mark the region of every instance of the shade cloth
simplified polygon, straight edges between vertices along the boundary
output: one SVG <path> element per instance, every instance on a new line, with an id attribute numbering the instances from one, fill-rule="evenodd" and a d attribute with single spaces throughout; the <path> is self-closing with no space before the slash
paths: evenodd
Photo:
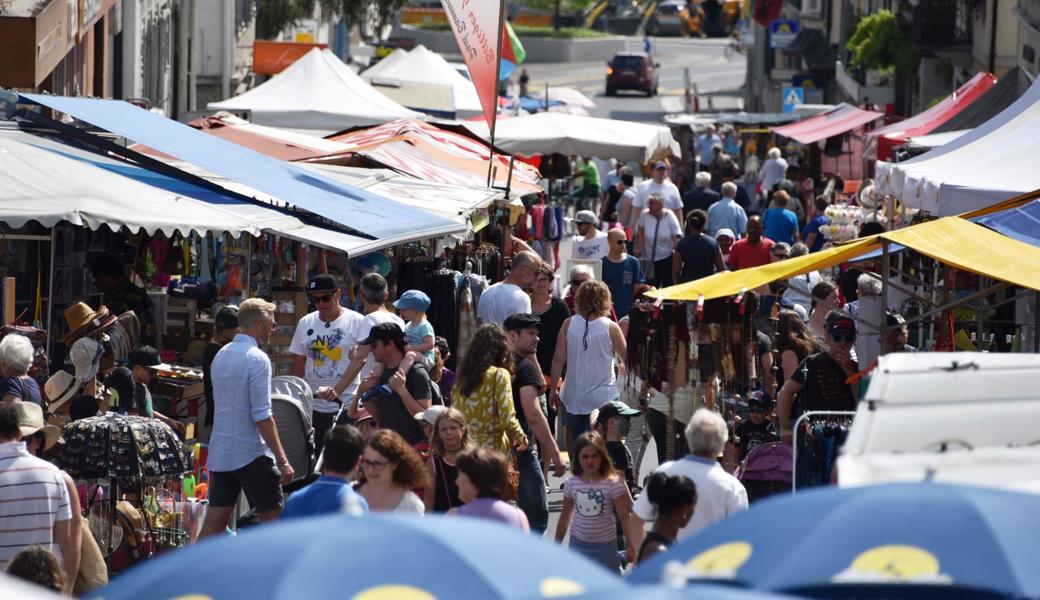
<path id="1" fill-rule="evenodd" d="M 252 123 L 295 128 L 334 131 L 353 126 L 377 124 L 404 117 L 415 117 L 419 114 L 400 105 L 375 90 L 334 55 L 331 51 L 314 48 L 283 71 L 262 84 L 240 95 L 218 102 L 210 102 L 207 107 L 212 110 L 250 111 Z"/>
<path id="2" fill-rule="evenodd" d="M 774 128 L 774 133 L 794 140 L 803 144 L 809 144 L 844 134 L 882 117 L 883 113 L 864 110 L 848 104 L 843 103 L 828 111 L 795 123 Z"/>

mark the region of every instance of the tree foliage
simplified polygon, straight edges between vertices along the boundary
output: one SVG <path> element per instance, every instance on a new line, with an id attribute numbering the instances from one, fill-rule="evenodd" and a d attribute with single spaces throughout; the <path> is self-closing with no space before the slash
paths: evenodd
<path id="1" fill-rule="evenodd" d="M 559 3 L 561 13 L 573 13 L 580 12 L 595 4 L 597 0 L 522 0 L 522 3 L 533 10 L 553 12 Z"/>
<path id="2" fill-rule="evenodd" d="M 875 13 L 865 16 L 859 20 L 847 46 L 851 53 L 850 65 L 856 68 L 879 69 L 894 68 L 905 75 L 912 72 L 916 63 L 915 53 L 906 29 L 899 26 L 894 14 L 888 10 L 881 10 Z"/>
<path id="3" fill-rule="evenodd" d="M 380 28 L 390 23 L 396 13 L 406 4 L 407 0 L 259 0 L 257 14 L 257 33 L 260 38 L 269 40 L 297 22 L 313 15 L 315 7 L 320 5 L 323 18 L 327 21 L 340 17 L 345 18 L 348 23 L 361 23 L 374 15 Z"/>

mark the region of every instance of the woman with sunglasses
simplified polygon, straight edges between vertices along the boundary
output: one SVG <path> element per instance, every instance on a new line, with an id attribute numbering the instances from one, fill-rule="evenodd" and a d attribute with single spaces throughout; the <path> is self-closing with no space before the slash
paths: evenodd
<path id="1" fill-rule="evenodd" d="M 852 319 L 836 311 L 830 311 L 824 320 L 827 333 L 824 350 L 808 356 L 784 384 L 778 395 L 777 410 L 782 442 L 790 444 L 793 438 L 793 423 L 801 413 L 811 411 L 854 411 L 858 400 L 857 383 L 847 383 L 848 378 L 858 371 L 858 366 L 851 354 L 856 338 L 855 324 Z M 799 397 L 798 406 L 794 406 L 794 398 Z"/>
<path id="2" fill-rule="evenodd" d="M 620 397 L 615 382 L 615 358 L 618 362 L 621 376 L 625 374 L 626 341 L 620 326 L 609 318 L 611 311 L 611 297 L 607 285 L 601 281 L 587 281 L 579 287 L 575 300 L 576 314 L 565 321 L 559 335 L 553 360 L 549 390 L 553 391 L 552 404 L 562 400 L 564 419 L 572 439 L 590 430 L 590 416 L 593 411 Z M 566 366 L 567 373 L 561 394 L 554 392 Z"/>
<path id="3" fill-rule="evenodd" d="M 423 515 L 425 507 L 423 501 L 411 490 L 428 487 L 429 475 L 417 451 L 396 432 L 386 429 L 377 430 L 369 439 L 362 454 L 360 483 L 356 489 L 366 501 L 371 511 Z"/>

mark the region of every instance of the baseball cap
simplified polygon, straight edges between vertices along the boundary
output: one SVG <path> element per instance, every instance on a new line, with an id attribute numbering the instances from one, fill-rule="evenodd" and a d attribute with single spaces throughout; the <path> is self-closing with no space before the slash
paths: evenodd
<path id="1" fill-rule="evenodd" d="M 308 284 L 306 289 L 307 293 L 314 293 L 335 291 L 339 289 L 337 280 L 334 276 L 327 274 L 319 274 L 311 279 Z"/>
<path id="2" fill-rule="evenodd" d="M 216 329 L 235 329 L 239 326 L 238 317 L 238 306 L 226 306 L 219 311 L 214 319 Z"/>
<path id="3" fill-rule="evenodd" d="M 387 322 L 374 325 L 365 339 L 358 342 L 361 345 L 371 345 L 376 341 L 404 343 L 404 333 L 400 326 L 392 322 Z"/>
<path id="4" fill-rule="evenodd" d="M 772 408 L 774 404 L 771 398 L 767 394 L 760 390 L 756 390 L 749 393 L 747 397 L 747 404 L 752 410 L 755 408 Z"/>
<path id="5" fill-rule="evenodd" d="M 886 321 L 887 327 L 892 328 L 898 328 L 902 327 L 906 324 L 906 320 L 900 313 L 892 311 L 888 311 L 886 314 Z"/>
<path id="6" fill-rule="evenodd" d="M 132 352 L 129 357 L 128 363 L 131 370 L 134 366 L 138 366 L 162 370 L 169 370 L 171 367 L 161 361 L 159 351 L 150 346 L 144 346 Z"/>
<path id="7" fill-rule="evenodd" d="M 539 327 L 540 323 L 540 318 L 532 314 L 524 313 L 512 315 L 506 318 L 503 324 L 503 328 L 507 331 L 518 331 L 526 329 Z"/>
<path id="8" fill-rule="evenodd" d="M 736 240 L 736 237 L 731 229 L 727 228 L 722 228 L 717 231 L 714 236 L 717 241 L 722 236 L 728 237 L 731 239 Z"/>
<path id="9" fill-rule="evenodd" d="M 415 310 L 424 312 L 431 306 L 431 301 L 428 295 L 421 291 L 412 289 L 405 291 L 398 300 L 393 303 L 393 306 L 398 309 Z"/>
<path id="10" fill-rule="evenodd" d="M 617 417 L 632 417 L 641 413 L 618 400 L 612 400 L 599 408 L 599 413 L 596 421 L 596 425 L 605 424 L 610 418 Z"/>
<path id="11" fill-rule="evenodd" d="M 584 223 L 597 224 L 598 220 L 596 216 L 592 211 L 588 210 L 582 210 L 577 212 L 574 219 L 575 223 Z"/>
<path id="12" fill-rule="evenodd" d="M 653 166 L 654 170 L 661 169 L 665 169 L 667 168 L 667 164 L 663 161 L 656 161 Z"/>
<path id="13" fill-rule="evenodd" d="M 852 319 L 832 310 L 827 316 L 825 320 L 826 329 L 829 334 L 843 333 L 856 334 L 856 328 L 855 323 Z"/>
<path id="14" fill-rule="evenodd" d="M 432 426 L 436 425 L 437 419 L 448 410 L 448 407 L 441 405 L 432 405 L 429 409 L 415 414 L 415 418 L 418 420 L 422 420 Z"/>

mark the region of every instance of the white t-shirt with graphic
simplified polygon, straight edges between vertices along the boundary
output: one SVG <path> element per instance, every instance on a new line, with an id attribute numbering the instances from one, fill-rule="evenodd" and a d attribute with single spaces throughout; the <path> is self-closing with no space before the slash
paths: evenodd
<path id="1" fill-rule="evenodd" d="M 289 348 L 290 353 L 306 357 L 304 378 L 314 391 L 323 386 L 335 386 L 346 371 L 350 363 L 351 350 L 358 344 L 360 325 L 363 319 L 363 315 L 344 307 L 336 320 L 326 323 L 321 320 L 317 311 L 304 316 L 299 322 Z M 335 413 L 339 411 L 339 404 L 315 398 L 314 403 L 314 411 L 318 413 Z M 356 393 L 360 380 L 356 378 L 348 386 L 339 399 L 345 402 Z"/>
<path id="2" fill-rule="evenodd" d="M 609 242 L 607 234 L 602 231 L 597 231 L 595 237 L 590 240 L 588 240 L 583 237 L 574 242 L 572 258 L 576 259 L 593 260 L 600 260 L 609 253 Z"/>

